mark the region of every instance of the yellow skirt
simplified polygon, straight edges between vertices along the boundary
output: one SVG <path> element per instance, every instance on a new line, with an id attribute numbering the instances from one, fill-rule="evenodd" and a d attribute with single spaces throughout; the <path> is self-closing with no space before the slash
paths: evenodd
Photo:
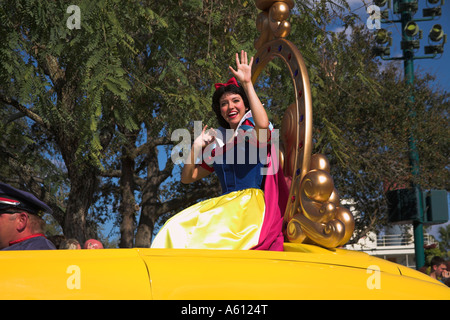
<path id="1" fill-rule="evenodd" d="M 214 198 L 200 202 L 180 212 L 168 220 L 156 236 L 152 244 L 151 248 L 185 248 L 208 249 L 240 249 L 244 250 L 252 248 L 258 244 L 262 225 L 264 220 L 265 206 L 264 194 L 262 190 L 258 189 L 243 189 L 245 190 L 236 191 Z"/>

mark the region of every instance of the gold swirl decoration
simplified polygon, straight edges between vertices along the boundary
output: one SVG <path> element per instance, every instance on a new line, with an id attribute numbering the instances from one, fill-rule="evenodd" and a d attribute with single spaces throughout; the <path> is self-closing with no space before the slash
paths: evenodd
<path id="1" fill-rule="evenodd" d="M 254 43 L 257 52 L 255 56 L 252 73 L 252 81 L 255 83 L 259 75 L 269 61 L 277 57 L 284 61 L 289 70 L 293 83 L 295 95 L 295 102 L 288 107 L 283 118 L 281 130 L 280 159 L 280 165 L 287 180 L 290 190 L 289 198 L 284 216 L 286 241 L 302 243 L 314 243 L 329 248 L 333 248 L 344 245 L 351 238 L 354 228 L 354 220 L 350 211 L 340 205 L 340 199 L 331 176 L 329 162 L 325 156 L 320 154 L 312 155 L 312 103 L 310 85 L 307 69 L 302 56 L 294 44 L 284 38 L 288 36 L 290 31 L 290 24 L 287 20 L 290 12 L 294 5 L 293 0 L 256 0 L 256 7 L 263 11 L 258 15 L 256 23 L 260 36 Z"/>

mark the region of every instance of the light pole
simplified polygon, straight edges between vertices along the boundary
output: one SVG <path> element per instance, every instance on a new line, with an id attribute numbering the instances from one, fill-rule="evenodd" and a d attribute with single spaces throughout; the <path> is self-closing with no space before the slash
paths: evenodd
<path id="1" fill-rule="evenodd" d="M 374 2 L 380 9 L 385 6 L 390 10 L 393 3 L 393 13 L 401 18 L 394 20 L 389 20 L 389 11 L 386 9 L 381 12 L 381 23 L 401 23 L 402 31 L 401 47 L 403 54 L 401 57 L 390 57 L 390 50 L 389 46 L 392 45 L 391 33 L 384 29 L 378 29 L 376 33 L 375 39 L 379 46 L 374 47 L 374 52 L 384 60 L 404 60 L 404 75 L 406 84 L 410 87 L 410 95 L 408 101 L 409 115 L 412 121 L 413 126 L 408 139 L 410 166 L 413 179 L 411 185 L 415 199 L 416 214 L 413 223 L 415 248 L 416 268 L 419 269 L 425 264 L 424 243 L 423 228 L 425 207 L 424 200 L 418 178 L 420 174 L 419 165 L 419 156 L 416 141 L 414 134 L 414 119 L 416 115 L 413 107 L 414 101 L 413 87 L 414 83 L 414 65 L 413 61 L 417 59 L 432 59 L 443 53 L 443 47 L 446 41 L 446 36 L 443 32 L 441 25 L 435 23 L 430 32 L 428 38 L 433 42 L 437 42 L 440 44 L 425 46 L 425 56 L 416 56 L 415 53 L 420 47 L 420 40 L 423 36 L 417 22 L 424 21 L 429 21 L 441 16 L 441 5 L 444 5 L 444 0 L 427 0 L 429 7 L 423 9 L 423 18 L 413 18 L 418 10 L 418 0 L 392 0 L 375 0 Z"/>

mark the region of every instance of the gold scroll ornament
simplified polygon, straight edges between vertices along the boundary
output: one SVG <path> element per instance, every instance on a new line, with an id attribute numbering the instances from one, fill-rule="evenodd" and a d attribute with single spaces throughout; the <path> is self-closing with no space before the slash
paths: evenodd
<path id="1" fill-rule="evenodd" d="M 257 52 L 255 56 L 252 73 L 253 84 L 269 61 L 277 57 L 282 59 L 288 67 L 293 83 L 295 94 L 295 102 L 288 107 L 284 115 L 281 129 L 280 164 L 290 189 L 289 198 L 284 216 L 284 229 L 286 240 L 290 242 L 305 243 L 314 243 L 329 248 L 334 248 L 344 245 L 351 238 L 354 228 L 354 220 L 350 211 L 340 205 L 340 199 L 331 176 L 329 163 L 326 157 L 320 154 L 312 155 L 312 103 L 310 85 L 307 69 L 302 56 L 294 44 L 284 38 L 289 35 L 291 27 L 287 20 L 290 12 L 294 5 L 293 0 L 256 0 L 256 6 L 262 11 L 258 17 L 256 23 L 260 36 L 254 43 Z"/>

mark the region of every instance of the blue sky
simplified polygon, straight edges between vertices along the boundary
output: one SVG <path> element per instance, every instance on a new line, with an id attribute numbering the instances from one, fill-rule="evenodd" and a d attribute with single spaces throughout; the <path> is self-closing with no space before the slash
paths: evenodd
<path id="1" fill-rule="evenodd" d="M 414 60 L 415 72 L 427 72 L 436 76 L 436 83 L 440 85 L 446 91 L 450 92 L 450 45 L 448 42 L 444 47 L 444 53 L 437 59 L 426 59 Z M 424 47 L 429 45 L 428 38 L 429 31 L 434 24 L 441 24 L 445 33 L 450 36 L 450 3 L 448 2 L 442 6 L 442 16 L 432 21 L 417 22 L 420 28 L 423 32 L 423 37 L 420 41 L 421 47 L 415 52 L 415 56 L 424 56 Z M 402 52 L 400 47 L 401 35 L 401 23 L 393 23 L 389 24 L 383 23 L 381 27 L 391 32 L 393 39 L 391 49 L 391 57 L 402 57 Z M 349 0 L 352 12 L 358 14 L 362 21 L 366 21 L 369 16 L 366 7 L 374 3 L 368 0 Z M 423 0 L 419 0 L 419 9 L 413 18 L 423 18 L 422 9 L 428 6 L 433 8 L 437 5 L 427 5 L 427 1 Z M 389 19 L 400 19 L 393 14 L 393 10 L 389 9 L 390 14 Z M 387 9 L 384 6 L 381 10 Z M 450 38 L 446 41 L 450 42 Z M 375 32 L 377 30 L 371 29 Z"/>

